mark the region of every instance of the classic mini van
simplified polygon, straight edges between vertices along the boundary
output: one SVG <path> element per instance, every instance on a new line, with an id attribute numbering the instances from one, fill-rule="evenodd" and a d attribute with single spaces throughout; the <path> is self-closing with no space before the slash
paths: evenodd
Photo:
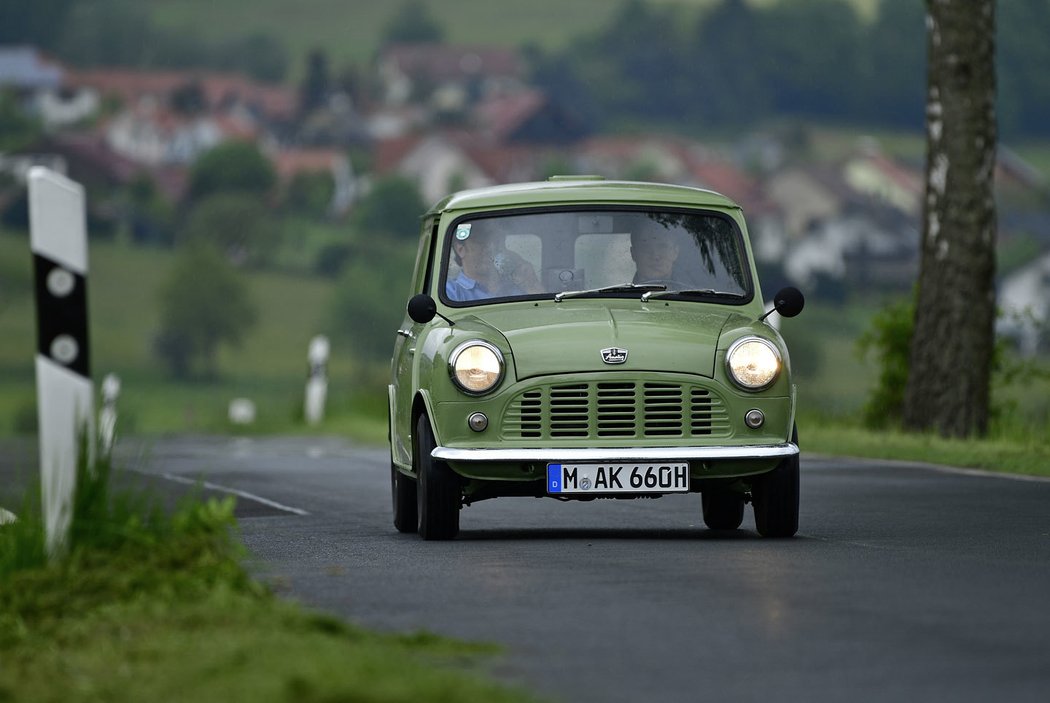
<path id="1" fill-rule="evenodd" d="M 774 296 L 773 309 L 765 310 L 741 208 L 724 196 L 697 188 L 604 180 L 593 177 L 557 177 L 545 182 L 508 185 L 458 192 L 439 202 L 424 216 L 407 315 L 397 334 L 388 391 L 394 524 L 400 532 L 418 532 L 426 539 L 451 539 L 458 533 L 461 509 L 477 501 L 506 496 L 552 497 L 560 500 L 623 499 L 698 492 L 705 525 L 726 531 L 740 527 L 746 502 L 753 505 L 758 533 L 768 537 L 790 537 L 798 531 L 799 451 L 795 421 L 795 393 L 785 341 L 765 319 L 771 314 L 797 316 L 804 304 L 800 291 L 788 287 Z"/>

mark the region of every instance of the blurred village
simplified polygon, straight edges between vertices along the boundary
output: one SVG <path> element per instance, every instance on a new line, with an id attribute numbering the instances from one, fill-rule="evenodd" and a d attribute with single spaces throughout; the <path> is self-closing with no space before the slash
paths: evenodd
<path id="1" fill-rule="evenodd" d="M 320 219 L 337 224 L 348 220 L 378 184 L 396 179 L 413 184 L 426 206 L 454 190 L 572 173 L 675 183 L 712 189 L 739 201 L 748 220 L 767 295 L 786 281 L 801 286 L 810 296 L 833 303 L 855 294 L 909 293 L 916 277 L 924 181 L 921 149 L 911 156 L 894 155 L 874 138 L 857 138 L 825 159 L 815 134 L 798 125 L 709 141 L 657 130 L 613 136 L 595 133 L 573 109 L 530 84 L 524 58 L 512 48 L 426 44 L 389 44 L 352 80 L 332 77 L 323 54 L 313 53 L 299 85 L 264 84 L 244 75 L 203 70 L 150 71 L 115 68 L 80 69 L 57 62 L 30 45 L 0 46 L 0 93 L 5 111 L 16 110 L 39 127 L 32 144 L 0 154 L 0 220 L 9 230 L 25 227 L 25 176 L 31 165 L 42 164 L 85 184 L 89 192 L 91 236 L 122 236 L 141 245 L 162 245 L 171 238 L 163 221 L 187 202 L 192 165 L 222 143 L 252 143 L 273 167 L 279 199 L 302 197 Z M 1008 148 L 1000 148 L 998 163 L 1001 331 L 1029 355 L 1046 346 L 1050 303 L 1050 191 L 1045 177 Z M 330 261 L 316 263 L 319 271 L 340 267 Z"/>

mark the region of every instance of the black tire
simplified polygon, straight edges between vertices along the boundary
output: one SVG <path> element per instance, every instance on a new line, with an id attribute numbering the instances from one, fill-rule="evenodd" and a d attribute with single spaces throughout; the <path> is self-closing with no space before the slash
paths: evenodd
<path id="1" fill-rule="evenodd" d="M 459 514 L 462 498 L 459 479 L 445 463 L 432 459 L 431 454 L 435 446 L 435 440 L 427 417 L 423 414 L 417 419 L 414 447 L 414 466 L 417 476 L 417 495 L 418 533 L 426 540 L 452 540 L 459 531 Z"/>
<path id="2" fill-rule="evenodd" d="M 792 538 L 798 530 L 799 520 L 799 454 L 783 460 L 774 470 L 757 478 L 752 487 L 752 494 L 756 526 L 760 536 L 772 538 Z M 797 446 L 798 442 L 797 427 L 793 432 L 792 440 Z"/>
<path id="3" fill-rule="evenodd" d="M 734 530 L 739 528 L 743 520 L 745 503 L 744 496 L 734 491 L 711 489 L 701 493 L 703 519 L 708 528 L 716 530 Z"/>
<path id="4" fill-rule="evenodd" d="M 391 460 L 391 485 L 393 509 L 393 519 L 396 529 L 403 533 L 416 533 L 418 526 L 417 497 L 417 485 L 415 480 L 398 470 Z"/>

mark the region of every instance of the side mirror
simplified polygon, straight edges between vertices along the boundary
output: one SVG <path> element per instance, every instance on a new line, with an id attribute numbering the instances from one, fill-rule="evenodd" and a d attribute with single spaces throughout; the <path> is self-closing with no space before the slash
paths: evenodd
<path id="1" fill-rule="evenodd" d="M 773 302 L 775 310 L 783 317 L 788 318 L 796 316 L 802 312 L 805 304 L 805 299 L 803 293 L 797 288 L 789 286 L 781 289 L 775 296 Z"/>
<path id="2" fill-rule="evenodd" d="M 424 293 L 413 296 L 409 301 L 407 307 L 408 314 L 413 321 L 420 324 L 424 324 L 429 322 L 435 318 L 437 309 L 435 300 L 430 296 Z"/>

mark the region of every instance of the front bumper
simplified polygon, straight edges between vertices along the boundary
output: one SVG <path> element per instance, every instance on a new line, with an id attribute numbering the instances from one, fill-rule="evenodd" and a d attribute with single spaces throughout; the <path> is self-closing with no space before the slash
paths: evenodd
<path id="1" fill-rule="evenodd" d="M 438 446 L 432 452 L 432 457 L 446 462 L 523 463 L 569 462 L 630 462 L 683 460 L 700 461 L 711 461 L 785 458 L 799 454 L 799 448 L 795 443 L 788 442 L 774 445 L 638 448 L 571 448 L 557 449 L 549 448 L 537 449 L 525 448 L 503 449 L 460 449 Z"/>

